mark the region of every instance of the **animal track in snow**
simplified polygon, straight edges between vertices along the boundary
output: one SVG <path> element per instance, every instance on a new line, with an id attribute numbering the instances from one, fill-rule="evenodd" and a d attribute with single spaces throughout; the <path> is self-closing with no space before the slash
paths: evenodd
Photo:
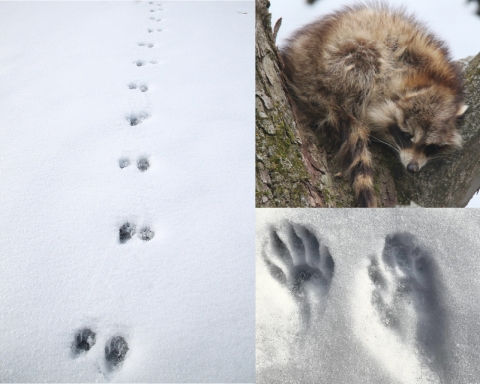
<path id="1" fill-rule="evenodd" d="M 130 240 L 135 233 L 136 228 L 134 227 L 136 226 L 127 222 L 120 227 L 119 232 L 119 240 L 121 244 L 123 244 Z"/>
<path id="2" fill-rule="evenodd" d="M 121 158 L 118 160 L 119 166 L 122 169 L 128 167 L 130 164 L 130 160 L 127 158 Z"/>
<path id="3" fill-rule="evenodd" d="M 147 158 L 143 157 L 137 160 L 137 167 L 140 171 L 145 172 L 150 166 L 149 160 Z"/>
<path id="4" fill-rule="evenodd" d="M 129 349 L 128 344 L 125 339 L 121 336 L 115 336 L 108 341 L 105 347 L 105 357 L 108 366 L 110 370 L 117 369 L 119 365 L 123 362 Z"/>
<path id="5" fill-rule="evenodd" d="M 119 232 L 119 240 L 121 244 L 124 244 L 134 236 L 136 232 L 136 225 L 129 222 L 126 222 L 120 227 Z M 152 239 L 155 235 L 155 234 L 148 225 L 144 225 L 140 230 L 138 235 L 140 239 L 144 241 L 148 241 Z"/>
<path id="6" fill-rule="evenodd" d="M 75 356 L 79 355 L 90 350 L 95 344 L 96 340 L 96 334 L 88 328 L 84 328 L 77 331 L 75 335 L 75 339 L 72 345 L 72 350 Z"/>
<path id="7" fill-rule="evenodd" d="M 148 86 L 146 84 L 142 83 L 138 84 L 134 83 L 129 83 L 128 86 L 128 88 L 132 90 L 137 89 L 138 89 L 142 92 L 144 92 L 148 91 Z"/>
<path id="8" fill-rule="evenodd" d="M 126 118 L 126 119 L 130 124 L 130 126 L 135 126 L 140 124 L 145 120 L 149 118 L 150 116 L 147 112 L 143 111 L 135 113 L 134 112 L 130 113 Z"/>
<path id="9" fill-rule="evenodd" d="M 156 60 L 152 60 L 149 62 L 142 60 L 138 60 L 134 62 L 135 65 L 139 67 L 144 66 L 149 63 L 152 64 L 157 64 L 157 61 Z"/>
<path id="10" fill-rule="evenodd" d="M 327 247 L 318 239 L 312 231 L 301 225 L 287 222 L 284 226 L 283 236 L 284 240 L 280 237 L 280 231 L 270 228 L 269 235 L 270 253 L 264 249 L 263 258 L 272 276 L 283 286 L 287 288 L 297 303 L 300 309 L 301 320 L 308 329 L 312 316 L 322 315 L 325 310 L 329 291 L 334 272 L 334 262 Z"/>
<path id="11" fill-rule="evenodd" d="M 145 172 L 150 167 L 150 163 L 147 157 L 139 157 L 137 161 L 137 167 L 140 171 Z M 118 160 L 119 166 L 122 169 L 128 167 L 131 163 L 130 159 L 126 158 L 127 157 L 123 157 Z"/>
<path id="12" fill-rule="evenodd" d="M 154 43 L 140 42 L 137 44 L 140 46 L 145 46 L 149 48 L 153 48 L 154 47 Z"/>
<path id="13" fill-rule="evenodd" d="M 367 347 L 378 354 L 378 359 L 383 362 L 390 372 L 406 383 L 415 382 L 419 376 L 435 382 L 444 382 L 447 373 L 446 344 L 447 333 L 446 320 L 437 268 L 435 261 L 428 250 L 421 245 L 412 234 L 401 232 L 387 235 L 381 258 L 371 257 L 367 272 L 371 287 L 369 312 L 376 321 L 365 320 L 370 316 L 354 311 L 358 327 L 364 330 L 359 334 Z M 361 336 L 368 333 L 369 337 Z"/>
<path id="14" fill-rule="evenodd" d="M 142 228 L 141 228 L 139 232 L 139 237 L 144 241 L 148 241 L 152 239 L 154 237 L 155 233 L 152 231 L 151 231 L 150 227 L 146 226 Z"/>

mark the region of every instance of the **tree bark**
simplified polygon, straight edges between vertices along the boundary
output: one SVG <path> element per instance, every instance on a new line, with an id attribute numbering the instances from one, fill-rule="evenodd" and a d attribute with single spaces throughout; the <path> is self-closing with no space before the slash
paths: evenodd
<path id="1" fill-rule="evenodd" d="M 335 152 L 326 138 L 318 137 L 297 122 L 283 81 L 281 61 L 272 34 L 271 19 L 268 0 L 256 0 L 256 207 L 356 207 L 354 192 L 343 170 L 335 160 Z M 469 107 L 458 127 L 464 141 L 463 149 L 445 159 L 435 160 L 427 164 L 419 173 L 414 176 L 408 173 L 390 148 L 373 141 L 370 145 L 375 171 L 374 182 L 378 207 L 391 207 L 413 203 L 425 207 L 464 207 L 480 187 L 480 54 L 474 58 L 462 60 L 465 80 L 465 102 Z"/>

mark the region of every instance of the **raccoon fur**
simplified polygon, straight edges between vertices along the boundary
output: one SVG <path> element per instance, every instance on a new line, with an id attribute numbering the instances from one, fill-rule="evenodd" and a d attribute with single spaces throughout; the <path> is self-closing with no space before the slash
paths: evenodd
<path id="1" fill-rule="evenodd" d="M 448 150 L 461 148 L 462 139 L 456 127 L 456 119 L 464 113 L 467 108 L 463 102 L 463 86 L 460 70 L 452 61 L 444 43 L 403 10 L 393 10 L 382 4 L 374 4 L 348 6 L 304 27 L 295 33 L 280 50 L 287 87 L 293 100 L 297 118 L 309 127 L 322 130 L 339 146 L 338 155 L 344 162 L 353 185 L 358 205 L 364 207 L 376 207 L 373 189 L 372 159 L 368 146 L 371 139 L 376 139 L 394 149 L 408 172 L 416 173 L 432 158 Z"/>

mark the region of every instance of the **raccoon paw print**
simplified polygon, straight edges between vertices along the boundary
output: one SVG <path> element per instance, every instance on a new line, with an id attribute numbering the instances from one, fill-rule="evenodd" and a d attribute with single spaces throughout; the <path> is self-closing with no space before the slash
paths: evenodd
<path id="1" fill-rule="evenodd" d="M 134 227 L 136 226 L 127 222 L 120 227 L 119 232 L 119 240 L 121 244 L 123 244 L 130 240 L 135 233 L 136 228 Z"/>
<path id="2" fill-rule="evenodd" d="M 416 381 L 419 376 L 431 381 L 443 381 L 443 376 L 447 373 L 446 346 L 446 316 L 442 302 L 440 284 L 436 263 L 429 251 L 420 244 L 412 234 L 402 232 L 387 235 L 381 258 L 371 257 L 367 270 L 368 278 L 372 288 L 370 296 L 371 312 L 378 322 L 361 320 L 362 334 L 367 329 L 371 336 L 365 339 L 365 344 L 373 351 L 379 347 L 375 344 L 379 340 L 388 344 L 388 350 L 399 359 L 392 362 L 392 356 L 379 355 L 379 358 L 391 372 L 406 383 Z M 412 373 L 412 377 L 405 376 L 405 371 L 398 361 L 404 361 Z"/>
<path id="3" fill-rule="evenodd" d="M 125 118 L 130 124 L 130 126 L 135 126 L 141 124 L 142 122 L 150 117 L 148 113 L 144 111 L 140 111 L 142 112 L 133 113 L 133 112 Z"/>
<path id="4" fill-rule="evenodd" d="M 130 164 L 130 160 L 127 158 L 121 158 L 118 160 L 119 166 L 122 169 L 128 167 Z"/>
<path id="5" fill-rule="evenodd" d="M 129 89 L 133 90 L 137 89 L 141 91 L 142 92 L 147 92 L 148 90 L 148 86 L 146 84 L 142 84 L 130 83 L 127 85 Z"/>
<path id="6" fill-rule="evenodd" d="M 83 328 L 85 329 L 78 330 L 75 335 L 75 339 L 72 345 L 72 349 L 75 356 L 77 356 L 83 353 L 88 351 L 92 348 L 96 341 L 96 335 L 93 331 L 88 328 Z"/>
<path id="7" fill-rule="evenodd" d="M 284 241 L 280 236 L 280 231 L 271 228 L 269 233 L 270 241 L 270 252 L 263 252 L 264 260 L 272 276 L 282 285 L 288 289 L 300 307 L 300 313 L 302 320 L 307 327 L 309 326 L 313 315 L 321 315 L 325 311 L 327 298 L 334 272 L 334 262 L 329 250 L 315 235 L 310 229 L 298 224 L 286 223 L 283 235 Z"/>
<path id="8" fill-rule="evenodd" d="M 119 365 L 123 362 L 127 353 L 129 349 L 128 345 L 125 339 L 121 336 L 115 336 L 108 341 L 105 347 L 105 357 L 108 367 L 112 370 L 117 369 Z"/>
<path id="9" fill-rule="evenodd" d="M 136 66 L 140 67 L 145 65 L 146 63 L 147 62 L 140 60 L 138 60 L 135 62 Z"/>
<path id="10" fill-rule="evenodd" d="M 150 33 L 154 32 L 154 29 L 150 28 L 147 29 L 148 33 Z"/>
<path id="11" fill-rule="evenodd" d="M 150 166 L 149 160 L 146 158 L 139 158 L 137 161 L 137 167 L 140 171 L 145 172 Z"/>
<path id="12" fill-rule="evenodd" d="M 142 228 L 141 229 L 139 232 L 139 237 L 144 241 L 148 241 L 150 240 L 154 237 L 155 233 L 149 229 L 151 228 L 147 226 L 146 226 Z"/>
<path id="13" fill-rule="evenodd" d="M 141 46 L 145 46 L 149 48 L 151 48 L 155 45 L 153 43 L 141 42 L 139 42 L 138 45 Z"/>

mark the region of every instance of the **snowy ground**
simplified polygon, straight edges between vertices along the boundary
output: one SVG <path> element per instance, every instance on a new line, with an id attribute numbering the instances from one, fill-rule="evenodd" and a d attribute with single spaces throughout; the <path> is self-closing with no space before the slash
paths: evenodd
<path id="1" fill-rule="evenodd" d="M 254 382 L 254 169 L 251 162 L 254 156 L 254 2 L 131 2 L 0 2 L 0 103 L 3 116 L 0 131 L 0 207 L 0 382 L 104 382 Z M 124 336 L 130 348 L 123 363 L 115 372 L 105 365 L 104 348 L 111 336 Z M 89 326 L 96 334 L 96 344 L 86 353 L 74 358 L 71 348 L 76 330 Z M 124 244 L 119 241 L 119 228 L 127 222 L 137 230 Z M 140 238 L 142 229 L 147 228 L 155 234 L 149 242 Z"/>
<path id="2" fill-rule="evenodd" d="M 480 382 L 480 337 L 478 331 L 480 316 L 480 265 L 478 261 L 480 212 L 476 210 L 426 209 L 365 210 L 257 209 L 257 383 L 402 383 L 406 384 L 439 383 L 471 384 Z"/>
<path id="3" fill-rule="evenodd" d="M 440 37 L 447 42 L 454 59 L 462 59 L 480 53 L 480 40 L 474 36 L 480 36 L 480 18 L 475 13 L 477 6 L 476 2 L 467 3 L 467 0 L 386 0 L 385 3 L 398 7 L 403 5 L 406 10 L 416 15 L 418 19 L 426 24 Z M 277 36 L 277 44 L 280 46 L 284 44 L 286 39 L 297 29 L 321 16 L 332 12 L 346 5 L 362 2 L 361 0 L 318 0 L 313 6 L 308 4 L 305 0 L 271 0 L 272 25 L 281 17 L 283 22 Z M 467 207 L 480 207 L 480 195 L 475 195 Z"/>

